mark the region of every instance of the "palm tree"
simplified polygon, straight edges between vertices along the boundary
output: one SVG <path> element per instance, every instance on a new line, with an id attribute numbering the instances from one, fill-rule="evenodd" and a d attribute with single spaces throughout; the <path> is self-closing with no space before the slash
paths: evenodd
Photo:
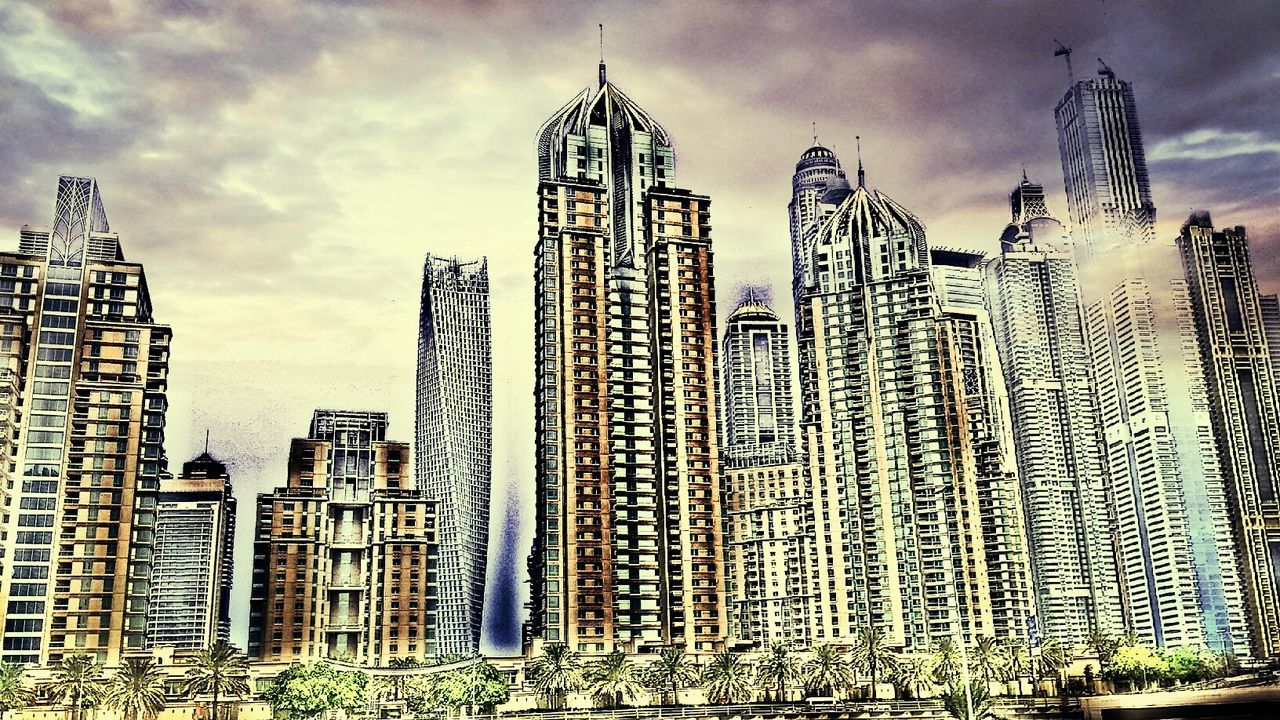
<path id="1" fill-rule="evenodd" d="M 986 684 L 975 680 L 970 685 L 967 698 L 963 683 L 954 683 L 950 685 L 948 691 L 943 698 L 945 708 L 950 715 L 958 720 L 993 720 L 996 716 L 993 712 L 989 689 Z M 971 717 L 969 711 L 970 705 L 973 711 Z"/>
<path id="2" fill-rule="evenodd" d="M 814 649 L 813 654 L 804 667 L 805 686 L 807 691 L 822 691 L 823 696 L 834 696 L 837 690 L 846 690 L 852 685 L 854 674 L 848 658 L 837 646 L 825 644 Z"/>
<path id="3" fill-rule="evenodd" d="M 1053 679 L 1055 690 L 1059 687 L 1062 671 L 1069 663 L 1065 648 L 1054 638 L 1045 638 L 1042 642 L 1039 650 L 1041 677 L 1051 675 Z"/>
<path id="4" fill-rule="evenodd" d="M 642 688 L 636 676 L 635 667 L 622 651 L 616 649 L 603 659 L 588 667 L 584 675 L 587 686 L 596 702 L 607 708 L 616 708 L 621 706 L 624 702 L 639 695 Z"/>
<path id="5" fill-rule="evenodd" d="M 789 646 L 780 641 L 774 641 L 768 653 L 756 666 L 757 680 L 763 686 L 777 688 L 775 702 L 786 702 L 786 689 L 788 682 L 796 680 L 800 677 L 799 661 Z"/>
<path id="6" fill-rule="evenodd" d="M 57 702 L 69 702 L 71 720 L 79 720 L 83 707 L 99 699 L 102 694 L 102 667 L 93 656 L 86 654 L 77 654 L 64 657 L 52 666 L 52 680 L 46 687 L 48 695 Z"/>
<path id="7" fill-rule="evenodd" d="M 872 627 L 862 627 L 857 632 L 852 652 L 852 662 L 857 669 L 867 671 L 870 677 L 870 698 L 876 700 L 876 687 L 882 673 L 893 669 L 897 661 L 897 655 L 888 643 L 888 638 L 881 629 Z"/>
<path id="8" fill-rule="evenodd" d="M 582 668 L 578 655 L 563 643 L 547 644 L 542 654 L 531 664 L 529 671 L 534 681 L 536 693 L 546 701 L 552 710 L 562 709 L 567 695 L 580 687 L 582 680 Z"/>
<path id="9" fill-rule="evenodd" d="M 1031 662 L 1028 648 L 1025 642 L 1019 639 L 1014 639 L 1006 642 L 1003 648 L 1008 672 L 1017 682 L 1019 696 L 1023 696 L 1023 675 L 1029 672 Z"/>
<path id="10" fill-rule="evenodd" d="M 942 638 L 934 642 L 932 649 L 934 678 L 938 684 L 949 687 L 960 679 L 963 673 L 963 657 L 955 641 L 951 638 Z"/>
<path id="11" fill-rule="evenodd" d="M 650 670 L 655 681 L 661 689 L 664 699 L 669 688 L 671 693 L 673 704 L 679 706 L 679 689 L 692 684 L 698 679 L 698 669 L 686 655 L 683 647 L 670 647 L 663 650 L 651 665 Z"/>
<path id="12" fill-rule="evenodd" d="M 23 684 L 24 669 L 19 665 L 0 661 L 0 718 L 9 710 L 21 708 L 31 703 L 35 694 Z"/>
<path id="13" fill-rule="evenodd" d="M 128 720 L 140 720 L 140 718 L 153 718 L 166 707 L 165 692 L 165 676 L 151 658 L 127 658 L 123 666 L 111 680 L 106 690 L 106 700 L 109 705 L 121 711 Z"/>
<path id="14" fill-rule="evenodd" d="M 988 686 L 993 680 L 1002 678 L 1008 667 L 1008 660 L 1003 648 L 999 645 L 995 638 L 988 636 L 978 637 L 970 657 L 970 667 Z"/>
<path id="15" fill-rule="evenodd" d="M 896 687 L 906 691 L 904 694 L 917 698 L 923 695 L 923 691 L 933 685 L 935 669 L 933 658 L 925 656 L 908 658 L 897 663 L 892 673 L 893 681 Z"/>
<path id="16" fill-rule="evenodd" d="M 751 666 L 735 653 L 724 651 L 714 657 L 703 673 L 703 683 L 707 691 L 708 699 L 713 701 L 736 702 L 749 701 L 754 693 L 754 687 L 751 677 Z"/>
<path id="17" fill-rule="evenodd" d="M 227 642 L 219 641 L 200 651 L 188 661 L 192 666 L 188 670 L 183 682 L 185 691 L 191 697 L 208 694 L 212 696 L 210 720 L 218 720 L 219 699 L 224 696 L 233 696 L 238 697 L 249 692 L 248 673 L 248 664 L 246 658 Z"/>
<path id="18" fill-rule="evenodd" d="M 392 699 L 397 700 L 402 698 L 405 692 L 409 675 L 397 672 L 386 677 L 386 686 L 390 691 Z M 391 659 L 388 663 L 389 668 L 397 670 L 403 670 L 418 667 L 420 662 L 414 657 L 399 657 Z"/>
<path id="19" fill-rule="evenodd" d="M 1118 641 L 1112 638 L 1101 631 L 1095 629 L 1089 633 L 1084 644 L 1098 657 L 1099 670 L 1104 670 L 1106 665 L 1117 648 Z"/>

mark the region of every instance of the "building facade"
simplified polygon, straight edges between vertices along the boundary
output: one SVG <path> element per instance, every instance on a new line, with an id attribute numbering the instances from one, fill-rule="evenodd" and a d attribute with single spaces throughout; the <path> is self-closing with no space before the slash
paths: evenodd
<path id="1" fill-rule="evenodd" d="M 1209 394 L 1186 285 L 1174 246 L 1154 239 L 1155 208 L 1152 204 L 1132 88 L 1104 66 L 1098 78 L 1075 83 L 1057 107 L 1059 144 L 1085 305 L 1084 327 L 1097 394 L 1116 520 L 1120 575 L 1125 594 L 1128 626 L 1142 642 L 1168 647 L 1202 645 L 1219 652 L 1250 647 L 1227 501 L 1227 482 L 1211 420 Z"/>
<path id="2" fill-rule="evenodd" d="M 234 572 L 234 547 L 236 502 L 226 466 L 206 452 L 184 464 L 180 478 L 161 478 L 158 502 L 150 595 L 147 617 L 147 644 L 151 647 L 167 645 L 179 650 L 201 650 L 219 641 L 230 642 L 230 602 Z"/>
<path id="3" fill-rule="evenodd" d="M 9 453 L 8 482 L 0 614 L 4 630 L 0 659 L 18 664 L 55 662 L 69 654 L 87 653 L 104 662 L 117 662 L 122 652 L 144 648 L 159 481 L 165 470 L 164 439 L 170 328 L 155 323 L 143 266 L 125 261 L 118 236 L 110 230 L 97 184 L 92 178 L 59 177 L 53 225 L 48 228 L 22 227 L 18 252 L 0 253 L 0 349 L 8 427 L 17 431 L 16 443 L 6 438 L 0 449 Z"/>
<path id="4" fill-rule="evenodd" d="M 1178 240 L 1207 375 L 1213 420 L 1228 483 L 1226 496 L 1232 516 L 1253 657 L 1268 658 L 1280 652 L 1280 497 L 1277 492 L 1280 475 L 1280 402 L 1266 320 L 1257 285 L 1245 229 L 1241 226 L 1215 231 L 1208 212 L 1196 212 L 1184 224 Z"/>
<path id="5" fill-rule="evenodd" d="M 1039 635 L 1057 639 L 1067 647 L 1082 647 L 1092 631 L 1116 637 L 1124 632 L 1124 614 L 1116 563 L 1116 554 L 1100 422 L 1082 326 L 1079 284 L 1071 241 L 1062 224 L 1050 216 L 1042 186 L 1024 179 L 1011 195 L 1012 220 L 1001 236 L 1001 253 L 985 266 L 987 297 L 1007 388 L 1034 581 Z"/>
<path id="6" fill-rule="evenodd" d="M 886 195 L 868 190 L 860 167 L 858 187 L 826 194 L 821 214 L 798 245 L 808 248 L 798 330 L 802 408 L 801 426 L 814 493 L 816 601 L 812 604 L 813 642 L 843 642 L 862 627 L 876 627 L 886 634 L 889 644 L 911 652 L 926 652 L 935 639 L 959 637 L 966 641 L 994 632 L 990 584 L 982 537 L 976 465 L 964 405 L 962 370 L 952 326 L 944 316 L 931 284 L 929 250 L 921 222 Z"/>
<path id="7" fill-rule="evenodd" d="M 419 329 L 415 445 L 416 483 L 436 504 L 440 561 L 437 648 L 438 654 L 469 656 L 479 653 L 483 622 L 490 514 L 492 447 L 492 377 L 491 332 L 487 259 L 471 262 L 428 256 L 425 261 Z"/>
<path id="8" fill-rule="evenodd" d="M 963 408 L 975 464 L 982 543 L 988 574 L 993 636 L 1006 641 L 1027 639 L 1034 627 L 1035 609 L 1029 551 L 1024 525 L 1024 513 L 1007 390 L 993 325 L 985 300 L 984 254 L 955 249 L 931 248 L 930 253 L 931 281 L 943 315 L 949 322 L 963 387 Z"/>
<path id="9" fill-rule="evenodd" d="M 577 651 L 597 655 L 617 649 L 642 653 L 677 644 L 693 652 L 721 649 L 728 628 L 725 617 L 715 300 L 707 198 L 674 188 L 674 154 L 668 133 L 605 77 L 603 64 L 597 91 L 585 90 L 546 122 L 539 134 L 539 238 L 535 251 L 535 397 L 537 445 L 537 526 L 528 564 L 532 585 L 525 641 L 530 653 L 545 643 L 565 643 Z"/>
<path id="10" fill-rule="evenodd" d="M 789 327 L 756 294 L 758 290 L 749 290 L 747 295 L 726 321 L 721 359 L 724 388 L 726 452 L 739 461 L 745 461 L 745 455 L 755 452 L 767 457 L 794 456 L 798 450 L 796 418 L 792 376 Z"/>
<path id="11" fill-rule="evenodd" d="M 379 412 L 316 410 L 307 437 L 294 439 L 290 447 L 288 485 L 258 496 L 248 654 L 259 661 L 293 662 L 331 658 L 381 666 L 396 658 L 430 659 L 437 656 L 438 528 L 435 504 L 414 486 L 409 470 L 408 443 L 386 440 L 387 414 Z"/>

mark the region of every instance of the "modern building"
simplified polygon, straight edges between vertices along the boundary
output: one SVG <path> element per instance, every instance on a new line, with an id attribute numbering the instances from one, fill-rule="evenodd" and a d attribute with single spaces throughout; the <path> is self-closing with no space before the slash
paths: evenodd
<path id="1" fill-rule="evenodd" d="M 805 231 L 818 217 L 824 196 L 830 191 L 834 195 L 850 190 L 845 173 L 834 151 L 819 144 L 815 135 L 814 144 L 802 154 L 796 165 L 792 180 L 792 198 L 788 206 L 792 264 L 792 286 L 794 307 L 798 308 L 800 296 L 804 288 L 805 259 L 810 255 L 809 249 L 804 246 Z"/>
<path id="2" fill-rule="evenodd" d="M 1280 654 L 1280 471 L 1280 398 L 1264 309 L 1259 294 L 1245 229 L 1242 225 L 1215 231 L 1209 212 L 1196 212 L 1183 224 L 1178 243 L 1207 374 L 1211 411 L 1227 483 L 1227 498 L 1233 524 L 1253 657 L 1268 658 Z"/>
<path id="3" fill-rule="evenodd" d="M 470 656 L 479 653 L 483 618 L 489 533 L 492 453 L 492 374 L 491 329 L 487 259 L 469 262 L 429 256 L 425 259 L 419 327 L 415 443 L 416 483 L 436 504 L 440 561 L 437 651 L 440 655 Z"/>
<path id="4" fill-rule="evenodd" d="M 737 461 L 745 462 L 747 454 L 756 453 L 770 458 L 795 456 L 798 450 L 796 417 L 792 375 L 789 328 L 759 295 L 763 291 L 752 287 L 726 321 L 721 360 L 724 389 L 726 452 Z"/>
<path id="5" fill-rule="evenodd" d="M 172 646 L 178 650 L 201 650 L 219 641 L 230 642 L 230 602 L 233 577 L 236 502 L 226 466 L 206 451 L 184 464 L 181 476 L 161 478 L 158 502 L 150 595 L 147 616 L 147 643 L 149 647 Z"/>
<path id="6" fill-rule="evenodd" d="M 1077 251 L 1084 260 L 1097 255 L 1106 257 L 1110 251 L 1134 242 L 1147 242 L 1154 239 L 1155 207 L 1152 201 L 1144 150 L 1131 83 L 1118 79 L 1109 67 L 1102 63 L 1097 77 L 1076 81 L 1056 106 L 1055 113 L 1070 219 Z"/>
<path id="7" fill-rule="evenodd" d="M 1025 640 L 1033 634 L 1035 611 L 1032 577 L 1009 400 L 993 325 L 985 300 L 984 253 L 936 247 L 930 249 L 930 271 L 933 289 L 944 317 L 951 323 L 950 332 L 962 381 L 963 405 L 975 466 L 982 542 L 988 574 L 993 636 L 1004 641 Z"/>
<path id="8" fill-rule="evenodd" d="M 53 224 L 49 228 L 22 227 L 18 251 L 0 254 L 0 368 L 7 427 L 16 433 L 0 441 L 0 451 L 9 453 L 7 518 L 2 531 L 4 556 L 0 590 L 3 633 L 1 660 L 19 664 L 55 662 L 69 654 L 89 653 L 104 662 L 116 663 L 123 652 L 144 648 L 159 482 L 165 470 L 164 437 L 170 328 L 155 323 L 143 266 L 125 261 L 118 235 L 110 231 L 97 182 L 90 178 L 59 177 Z"/>
<path id="9" fill-rule="evenodd" d="M 812 606 L 813 643 L 844 642 L 863 626 L 884 631 L 890 644 L 910 652 L 926 652 L 934 641 L 945 638 L 968 640 L 995 632 L 991 586 L 982 537 L 976 463 L 964 405 L 963 369 L 953 325 L 943 313 L 930 276 L 930 253 L 921 221 L 885 195 L 868 189 L 860 166 L 856 189 L 831 187 L 814 223 L 803 229 L 805 237 L 792 245 L 808 248 L 798 330 L 802 408 L 801 427 L 812 485 L 816 547 L 813 563 L 818 595 Z"/>
<path id="10" fill-rule="evenodd" d="M 1125 593 L 1128 626 L 1141 641 L 1164 647 L 1202 645 L 1217 651 L 1236 651 L 1250 647 L 1228 506 L 1226 469 L 1222 465 L 1212 423 L 1209 392 L 1186 285 L 1174 246 L 1154 240 L 1154 212 L 1131 87 L 1104 66 L 1097 79 L 1077 81 L 1060 102 L 1056 113 L 1069 212 L 1080 265 L 1085 335 L 1096 386 L 1116 521 L 1121 581 Z"/>
<path id="11" fill-rule="evenodd" d="M 1270 295 L 1261 295 L 1259 299 L 1262 319 L 1267 336 L 1267 341 L 1277 384 L 1280 384 L 1280 296 L 1272 294 Z"/>
<path id="12" fill-rule="evenodd" d="M 1054 638 L 1068 647 L 1082 647 L 1092 631 L 1115 637 L 1124 632 L 1124 612 L 1117 572 L 1114 521 L 1109 512 L 1107 474 L 1099 417 L 1081 319 L 1080 291 L 1072 244 L 1064 226 L 1050 215 L 1042 186 L 1024 179 L 1010 195 L 1012 219 L 1001 236 L 1001 252 L 985 266 L 987 295 L 1008 396 L 1036 596 L 1037 624 L 1040 637 Z"/>
<path id="13" fill-rule="evenodd" d="M 258 496 L 252 582 L 248 655 L 255 660 L 287 662 L 342 658 L 364 665 L 384 665 L 396 658 L 430 659 L 437 656 L 438 528 L 435 503 L 414 487 L 409 468 L 408 443 L 386 440 L 387 414 L 379 412 L 316 410 L 307 437 L 294 439 L 290 447 L 288 485 Z"/>
<path id="14" fill-rule="evenodd" d="M 606 77 L 601 64 L 599 88 L 582 92 L 545 123 L 539 134 L 539 238 L 535 251 L 535 369 L 537 526 L 529 561 L 531 589 L 525 644 L 532 653 L 543 643 L 565 643 L 581 653 L 646 652 L 677 644 L 692 652 L 720 650 L 727 632 L 724 584 L 715 300 L 707 198 L 674 188 L 674 153 L 668 133 Z"/>

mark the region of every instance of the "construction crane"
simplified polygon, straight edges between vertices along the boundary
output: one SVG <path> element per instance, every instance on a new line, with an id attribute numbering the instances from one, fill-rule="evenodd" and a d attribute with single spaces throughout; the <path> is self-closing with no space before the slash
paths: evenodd
<path id="1" fill-rule="evenodd" d="M 1074 84 L 1074 75 L 1070 57 L 1072 50 L 1070 47 L 1065 46 L 1059 41 L 1055 39 L 1057 47 L 1054 53 L 1055 58 L 1061 56 L 1065 57 L 1066 64 L 1070 81 Z"/>

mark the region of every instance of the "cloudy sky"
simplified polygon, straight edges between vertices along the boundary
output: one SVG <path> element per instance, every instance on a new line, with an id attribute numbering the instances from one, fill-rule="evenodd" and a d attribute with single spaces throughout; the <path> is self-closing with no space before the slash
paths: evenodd
<path id="1" fill-rule="evenodd" d="M 722 312 L 743 284 L 773 284 L 785 315 L 789 264 L 785 209 L 795 159 L 811 143 L 811 127 L 851 165 L 855 133 L 862 136 L 868 181 L 920 215 L 933 243 L 991 249 L 1007 219 L 1007 194 L 1023 169 L 1049 187 L 1051 208 L 1065 215 L 1052 107 L 1068 86 L 1065 65 L 1052 56 L 1055 37 L 1072 46 L 1077 76 L 1094 73 L 1099 55 L 1135 87 L 1163 234 L 1172 237 L 1191 208 L 1210 208 L 1219 224 L 1248 225 L 1264 290 L 1280 291 L 1280 35 L 1280 4 L 1273 2 L 845 2 L 468 3 L 113 0 L 91 3 L 44 1 L 0 4 L 0 226 L 9 228 L 14 246 L 21 224 L 49 224 L 58 174 L 95 175 L 128 258 L 145 264 L 158 318 L 175 329 L 167 452 L 174 466 L 200 451 L 207 427 L 213 453 L 229 461 L 241 503 L 236 641 L 244 638 L 254 494 L 285 481 L 288 440 L 304 433 L 314 407 L 388 410 L 394 438 L 411 439 L 418 292 L 423 254 L 488 255 L 493 285 L 495 380 L 494 534 L 487 647 L 512 649 L 532 512 L 532 249 L 535 236 L 535 132 L 540 122 L 596 76 L 597 23 L 605 23 L 609 76 L 664 124 L 678 142 L 677 184 L 711 196 Z"/>

